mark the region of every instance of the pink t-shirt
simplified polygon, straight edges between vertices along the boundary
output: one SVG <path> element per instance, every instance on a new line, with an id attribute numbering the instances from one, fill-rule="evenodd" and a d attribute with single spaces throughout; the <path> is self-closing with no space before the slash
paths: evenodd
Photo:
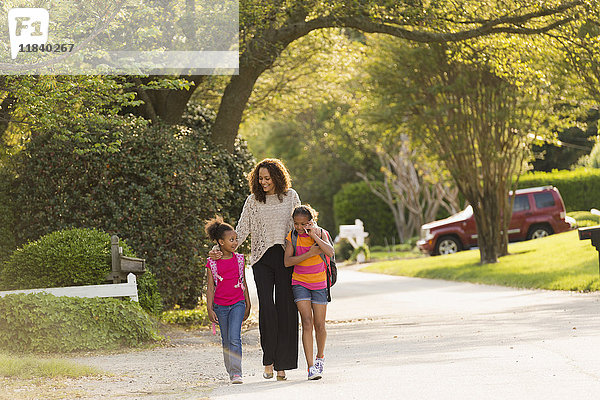
<path id="1" fill-rule="evenodd" d="M 224 279 L 217 282 L 214 298 L 214 303 L 220 305 L 226 306 L 234 304 L 245 299 L 243 291 L 241 287 L 234 287 L 238 284 L 239 278 L 239 268 L 236 256 L 234 254 L 233 257 L 229 259 L 222 259 L 216 260 L 218 274 Z M 206 267 L 210 270 L 210 267 L 207 261 Z"/>

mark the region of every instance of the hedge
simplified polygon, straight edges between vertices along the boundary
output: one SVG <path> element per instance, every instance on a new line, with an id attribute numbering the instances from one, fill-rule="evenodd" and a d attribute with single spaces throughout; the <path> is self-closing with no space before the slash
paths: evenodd
<path id="1" fill-rule="evenodd" d="M 522 188 L 551 185 L 557 187 L 560 192 L 568 212 L 572 211 L 589 210 L 592 208 L 600 209 L 600 169 L 580 168 L 572 171 L 566 170 L 548 172 L 535 172 L 522 175 L 519 179 L 518 188 Z"/>
<path id="2" fill-rule="evenodd" d="M 16 250 L 0 269 L 0 290 L 12 290 L 106 284 L 106 277 L 111 270 L 111 240 L 109 234 L 93 229 L 70 229 L 51 233 Z M 156 281 L 152 273 L 148 271 L 138 279 L 138 288 L 140 304 L 144 309 L 153 314 L 158 315 L 161 310 L 161 301 Z M 120 242 L 125 256 L 135 256 L 135 254 L 124 240 Z"/>
<path id="3" fill-rule="evenodd" d="M 336 225 L 347 224 L 354 224 L 356 219 L 360 219 L 364 224 L 364 230 L 370 234 L 367 238 L 370 245 L 383 245 L 387 243 L 390 244 L 398 238 L 393 215 L 386 203 L 373 194 L 365 182 L 359 182 L 344 185 L 340 191 L 334 197 L 334 212 Z"/>
<path id="4" fill-rule="evenodd" d="M 251 158 L 243 142 L 237 142 L 232 154 L 211 142 L 210 129 L 215 114 L 197 107 L 189 109 L 181 126 L 155 124 L 150 126 L 139 121 L 120 127 L 122 140 L 117 152 L 100 152 L 87 151 L 96 144 L 104 149 L 112 141 L 95 125 L 89 125 L 85 143 L 66 139 L 51 132 L 36 133 L 19 154 L 11 158 L 12 168 L 18 172 L 11 184 L 11 198 L 15 219 L 13 232 L 19 246 L 50 232 L 73 227 L 94 227 L 127 240 L 141 258 L 145 258 L 151 271 L 155 274 L 165 306 L 169 308 L 177 304 L 193 310 L 201 295 L 205 277 L 204 258 L 212 244 L 203 232 L 204 220 L 220 213 L 229 223 L 235 223 L 248 192 L 245 173 L 251 166 Z"/>
<path id="5" fill-rule="evenodd" d="M 84 350 L 113 349 L 125 346 L 134 347 L 146 342 L 159 340 L 157 325 L 142 309 L 138 303 L 111 298 L 88 298 L 58 297 L 44 293 L 35 294 L 11 294 L 0 298 L 0 349 L 16 353 L 29 352 L 68 352 Z"/>

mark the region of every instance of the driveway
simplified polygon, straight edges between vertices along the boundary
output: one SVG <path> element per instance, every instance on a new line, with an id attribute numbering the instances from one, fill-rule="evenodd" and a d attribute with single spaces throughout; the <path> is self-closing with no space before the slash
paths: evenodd
<path id="1" fill-rule="evenodd" d="M 360 272 L 353 268 L 341 269 L 328 312 L 329 325 L 324 379 L 317 381 L 307 381 L 305 360 L 301 349 L 298 370 L 288 372 L 288 382 L 265 381 L 260 374 L 260 353 L 253 349 L 244 358 L 244 371 L 252 371 L 243 385 L 221 384 L 209 394 L 212 399 L 293 399 L 327 398 L 336 399 L 548 399 L 585 398 L 600 394 L 600 306 L 598 293 L 586 294 L 524 290 L 472 284 L 389 276 Z"/>
<path id="2" fill-rule="evenodd" d="M 257 327 L 253 326 L 243 332 L 244 358 L 244 385 L 229 385 L 223 365 L 219 337 L 205 330 L 174 335 L 170 346 L 117 354 L 79 356 L 74 360 L 112 372 L 114 376 L 98 378 L 75 379 L 66 383 L 66 389 L 50 398 L 171 400 L 196 399 L 391 399 L 580 399 L 597 395 L 600 391 L 600 305 L 598 293 L 585 294 L 526 290 L 462 283 L 389 276 L 359 272 L 356 267 L 340 268 L 338 283 L 332 289 L 333 300 L 328 309 L 328 336 L 324 378 L 318 381 L 307 381 L 304 357 L 300 346 L 299 370 L 288 371 L 288 382 L 262 379 L 261 354 Z M 249 284 L 256 305 L 255 288 Z"/>

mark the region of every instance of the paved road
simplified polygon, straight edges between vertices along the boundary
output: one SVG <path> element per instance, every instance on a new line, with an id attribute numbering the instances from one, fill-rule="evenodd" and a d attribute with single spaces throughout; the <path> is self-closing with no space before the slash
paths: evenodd
<path id="1" fill-rule="evenodd" d="M 324 378 L 319 381 L 307 381 L 305 360 L 300 349 L 300 369 L 288 372 L 288 382 L 267 381 L 260 376 L 260 352 L 250 346 L 244 357 L 245 384 L 239 385 L 221 384 L 210 393 L 211 399 L 306 399 L 319 398 L 342 399 L 578 399 L 599 395 L 600 391 L 600 295 L 521 290 L 480 285 L 369 274 L 350 269 L 342 269 L 333 292 L 334 301 L 329 305 L 328 320 L 336 321 L 329 324 Z"/>

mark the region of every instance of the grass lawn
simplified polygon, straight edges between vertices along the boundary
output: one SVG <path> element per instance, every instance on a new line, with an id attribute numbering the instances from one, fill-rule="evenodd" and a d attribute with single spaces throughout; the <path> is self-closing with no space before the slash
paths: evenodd
<path id="1" fill-rule="evenodd" d="M 420 258 L 425 256 L 417 250 L 411 250 L 407 251 L 389 251 L 391 252 L 383 251 L 370 251 L 370 260 L 374 261 L 387 260 L 401 259 Z"/>
<path id="2" fill-rule="evenodd" d="M 85 376 L 89 376 L 102 375 L 102 372 L 95 368 L 74 363 L 63 359 L 47 358 L 40 358 L 32 356 L 24 356 L 24 357 L 0 353 L 0 377 L 23 378 L 59 378 L 66 377 L 75 378 Z"/>
<path id="3" fill-rule="evenodd" d="M 449 255 L 406 260 L 375 262 L 363 269 L 370 272 L 416 277 L 460 281 L 525 288 L 534 288 L 554 290 L 593 291 L 600 290 L 600 282 L 598 268 L 598 253 L 589 240 L 579 240 L 577 231 L 571 231 L 540 239 L 509 244 L 510 255 L 500 258 L 497 264 L 479 265 L 480 255 L 478 250 L 471 250 Z"/>

